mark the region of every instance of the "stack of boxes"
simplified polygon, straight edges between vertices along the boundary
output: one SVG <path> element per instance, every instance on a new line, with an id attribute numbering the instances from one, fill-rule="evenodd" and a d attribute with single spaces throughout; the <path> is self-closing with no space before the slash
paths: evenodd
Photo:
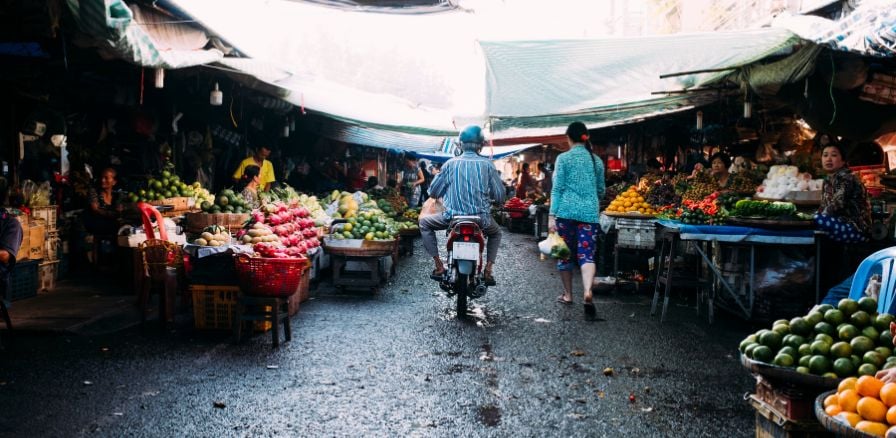
<path id="1" fill-rule="evenodd" d="M 59 255 L 60 239 L 58 225 L 58 206 L 32 207 L 32 221 L 41 222 L 45 230 L 40 249 L 41 261 L 38 271 L 38 292 L 47 292 L 52 291 L 55 287 L 58 275 Z M 35 242 L 31 242 L 32 248 Z"/>
<path id="2" fill-rule="evenodd" d="M 39 284 L 38 273 L 38 264 L 43 260 L 47 226 L 44 219 L 22 215 L 16 217 L 21 222 L 23 233 L 23 239 L 17 255 L 17 262 L 11 277 L 10 285 L 5 298 L 11 301 L 36 296 Z"/>

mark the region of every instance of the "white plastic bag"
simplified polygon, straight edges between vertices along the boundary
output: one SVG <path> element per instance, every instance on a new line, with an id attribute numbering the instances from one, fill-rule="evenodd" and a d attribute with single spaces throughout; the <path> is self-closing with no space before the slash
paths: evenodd
<path id="1" fill-rule="evenodd" d="M 556 233 L 549 233 L 548 238 L 538 243 L 539 251 L 543 254 L 555 258 L 566 258 L 562 255 L 569 255 L 569 249 L 564 240 Z"/>
<path id="2" fill-rule="evenodd" d="M 538 247 L 541 254 L 548 256 L 550 256 L 552 247 L 552 244 L 550 234 L 546 239 L 538 243 Z"/>

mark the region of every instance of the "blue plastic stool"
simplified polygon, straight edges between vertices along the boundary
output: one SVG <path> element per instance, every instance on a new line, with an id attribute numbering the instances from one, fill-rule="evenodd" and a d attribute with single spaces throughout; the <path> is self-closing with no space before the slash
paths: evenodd
<path id="1" fill-rule="evenodd" d="M 864 296 L 864 291 L 867 284 L 870 279 L 873 268 L 878 264 L 882 265 L 881 285 L 880 294 L 878 300 L 878 313 L 896 313 L 894 288 L 896 281 L 896 247 L 891 247 L 876 252 L 867 257 L 859 266 L 856 272 L 850 289 L 849 298 L 854 300 L 858 300 Z"/>

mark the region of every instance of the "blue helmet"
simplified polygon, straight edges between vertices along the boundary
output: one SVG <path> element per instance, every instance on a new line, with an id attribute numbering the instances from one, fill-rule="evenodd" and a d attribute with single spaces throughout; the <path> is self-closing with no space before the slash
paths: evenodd
<path id="1" fill-rule="evenodd" d="M 458 139 L 461 144 L 470 143 L 481 144 L 485 142 L 485 138 L 480 127 L 476 125 L 469 125 L 462 130 L 459 135 Z"/>

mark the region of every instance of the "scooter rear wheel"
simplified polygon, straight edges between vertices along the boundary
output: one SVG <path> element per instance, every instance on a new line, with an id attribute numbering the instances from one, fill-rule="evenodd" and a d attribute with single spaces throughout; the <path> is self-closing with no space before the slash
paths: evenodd
<path id="1" fill-rule="evenodd" d="M 465 319 L 467 315 L 467 308 L 469 281 L 469 276 L 456 271 L 455 278 L 454 291 L 456 295 L 456 307 L 457 317 L 461 319 Z"/>

